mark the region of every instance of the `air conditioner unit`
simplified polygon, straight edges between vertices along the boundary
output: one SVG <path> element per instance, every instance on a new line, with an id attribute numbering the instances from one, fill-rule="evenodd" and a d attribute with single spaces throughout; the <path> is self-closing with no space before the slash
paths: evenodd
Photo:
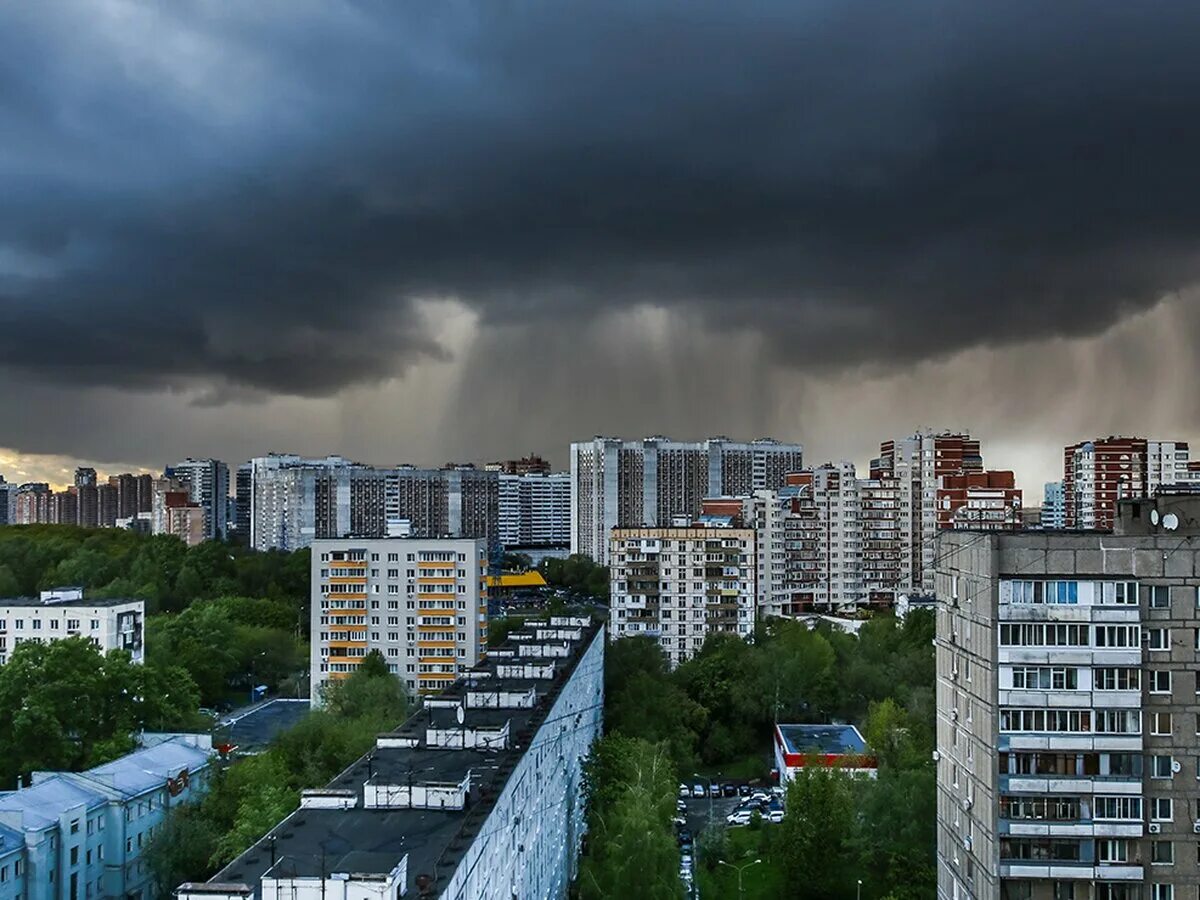
<path id="1" fill-rule="evenodd" d="M 1147 832 L 1150 834 L 1159 834 L 1161 831 L 1161 823 L 1149 823 L 1147 827 Z"/>
<path id="2" fill-rule="evenodd" d="M 1200 820 L 1197 820 L 1194 824 L 1193 829 L 1195 833 L 1200 834 Z"/>
<path id="3" fill-rule="evenodd" d="M 932 750 L 932 760 L 937 763 L 940 759 L 940 752 L 937 750 Z"/>

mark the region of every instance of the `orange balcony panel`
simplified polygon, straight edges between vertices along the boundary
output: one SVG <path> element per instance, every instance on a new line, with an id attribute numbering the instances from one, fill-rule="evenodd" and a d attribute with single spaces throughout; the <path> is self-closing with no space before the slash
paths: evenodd
<path id="1" fill-rule="evenodd" d="M 327 646 L 332 649 L 338 649 L 361 648 L 366 646 L 366 641 L 344 640 L 328 641 Z"/>
<path id="2" fill-rule="evenodd" d="M 418 561 L 417 566 L 423 568 L 456 568 L 458 562 L 452 561 Z"/>
<path id="3" fill-rule="evenodd" d="M 453 641 L 430 640 L 418 639 L 418 647 L 423 648 L 453 648 L 457 646 L 457 642 Z"/>

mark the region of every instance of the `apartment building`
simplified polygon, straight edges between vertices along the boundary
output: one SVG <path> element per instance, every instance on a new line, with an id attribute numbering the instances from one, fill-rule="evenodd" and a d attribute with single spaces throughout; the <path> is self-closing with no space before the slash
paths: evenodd
<path id="1" fill-rule="evenodd" d="M 1110 436 L 1067 446 L 1064 450 L 1063 486 L 1065 528 L 1104 529 L 1113 527 L 1117 500 L 1152 496 L 1159 491 L 1195 481 L 1197 473 L 1189 458 L 1189 445 L 1185 442 L 1147 439 L 1139 437 Z"/>
<path id="2" fill-rule="evenodd" d="M 571 478 L 569 472 L 547 474 L 537 472 L 525 474 L 498 474 L 498 528 L 499 542 L 504 548 L 533 547 L 566 547 L 570 541 Z"/>
<path id="3" fill-rule="evenodd" d="M 164 475 L 184 485 L 188 491 L 190 500 L 203 510 L 205 539 L 224 539 L 227 530 L 228 518 L 229 474 L 226 463 L 213 459 L 194 459 L 190 457 L 166 468 Z"/>
<path id="4" fill-rule="evenodd" d="M 548 461 L 535 454 L 531 454 L 525 457 L 489 463 L 485 466 L 486 470 L 509 475 L 525 475 L 534 474 L 549 475 L 552 467 Z"/>
<path id="5" fill-rule="evenodd" d="M 0 664 L 6 663 L 14 648 L 25 641 L 45 643 L 73 636 L 83 636 L 106 653 L 119 649 L 129 653 L 135 663 L 144 660 L 144 601 L 136 600 L 85 598 L 83 588 L 69 587 L 42 591 L 39 597 L 0 598 Z"/>
<path id="6" fill-rule="evenodd" d="M 0 793 L 0 896 L 6 900 L 82 900 L 86 898 L 122 898 L 126 900 L 153 900 L 158 894 L 145 852 L 171 811 L 202 796 L 210 783 L 212 748 L 209 734 L 147 734 L 142 736 L 143 747 L 114 761 L 82 772 L 34 772 L 31 785 Z"/>
<path id="7" fill-rule="evenodd" d="M 0 474 L 0 525 L 16 524 L 16 497 L 17 485 L 9 483 Z"/>
<path id="8" fill-rule="evenodd" d="M 1036 900 L 1192 900 L 1200 889 L 1200 607 L 1200 496 L 1165 496 L 1119 502 L 1114 533 L 1019 532 L 1015 533 L 948 531 L 940 536 L 937 573 L 937 842 L 938 896 L 944 900 L 1019 898 Z"/>
<path id="9" fill-rule="evenodd" d="M 751 495 L 754 491 L 782 487 L 785 473 L 803 468 L 802 446 L 763 439 L 741 444 L 720 436 L 701 442 L 678 442 L 658 436 L 633 441 L 600 437 L 571 445 L 571 553 L 583 553 L 606 564 L 611 530 L 617 527 L 668 527 L 677 516 L 695 517 L 705 497 Z"/>
<path id="10" fill-rule="evenodd" d="M 745 638 L 752 634 L 756 615 L 756 535 L 753 528 L 739 527 L 731 517 L 705 516 L 706 524 L 663 528 L 619 528 L 612 531 L 609 559 L 611 570 L 611 639 L 643 635 L 656 638 L 674 667 L 699 650 L 709 633 L 731 632 Z"/>
<path id="11" fill-rule="evenodd" d="M 1064 488 L 1062 481 L 1045 483 L 1040 518 L 1040 527 L 1044 529 L 1062 529 L 1066 527 L 1066 508 Z"/>
<path id="12" fill-rule="evenodd" d="M 907 437 L 881 442 L 880 456 L 871 462 L 871 478 L 895 478 L 899 513 L 897 535 L 902 548 L 899 582 L 904 590 L 931 594 L 934 588 L 934 543 L 939 530 L 981 523 L 1007 528 L 1020 528 L 1021 492 L 1016 488 L 1011 472 L 985 472 L 979 441 L 965 433 L 925 431 Z"/>
<path id="13" fill-rule="evenodd" d="M 364 465 L 337 456 L 315 459 L 275 454 L 251 460 L 248 478 L 250 544 L 257 549 L 297 549 L 309 546 L 313 540 L 357 535 L 380 538 L 406 531 L 413 536 L 483 538 L 490 547 L 497 539 L 499 508 L 498 474 L 464 466 L 428 470 L 411 467 L 381 468 Z"/>
<path id="14" fill-rule="evenodd" d="M 323 788 L 301 791 L 300 807 L 206 883 L 185 883 L 175 890 L 177 900 L 359 900 L 406 897 L 434 900 L 565 900 L 578 871 L 579 850 L 586 827 L 583 764 L 602 727 L 605 628 L 584 617 L 552 617 L 529 622 L 438 696 L 430 696 L 415 715 L 394 730 L 378 735 L 372 749 Z"/>
<path id="15" fill-rule="evenodd" d="M 487 644 L 487 548 L 483 540 L 395 538 L 369 539 L 319 539 L 312 543 L 312 597 L 311 702 L 320 706 L 323 686 L 352 674 L 370 650 L 379 650 L 389 667 L 413 693 L 437 693 L 484 657 Z"/>

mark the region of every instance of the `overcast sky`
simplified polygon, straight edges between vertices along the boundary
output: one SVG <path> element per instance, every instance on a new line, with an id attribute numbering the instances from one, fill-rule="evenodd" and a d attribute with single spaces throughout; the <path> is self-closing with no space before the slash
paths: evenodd
<path id="1" fill-rule="evenodd" d="M 77 458 L 103 469 L 154 468 L 188 453 L 238 460 L 273 449 L 433 464 L 537 452 L 565 464 L 567 442 L 600 434 L 802 439 L 811 459 L 868 460 L 882 439 L 926 427 L 971 428 L 992 467 L 1016 469 L 1032 500 L 1060 467 L 1063 443 L 1112 432 L 1200 440 L 1197 365 L 1200 193 L 1200 5 L 1188 3 L 976 2 L 447 2 L 47 2 L 5 4 L 0 30 L 0 475 L 66 481 Z"/>

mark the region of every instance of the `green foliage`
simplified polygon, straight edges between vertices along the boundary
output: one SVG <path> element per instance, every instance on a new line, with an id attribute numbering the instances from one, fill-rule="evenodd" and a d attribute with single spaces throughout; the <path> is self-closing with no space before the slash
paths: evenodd
<path id="1" fill-rule="evenodd" d="M 700 863 L 710 870 L 717 869 L 718 861 L 728 859 L 730 852 L 729 830 L 717 820 L 708 824 L 700 835 L 697 842 L 699 859 Z"/>
<path id="2" fill-rule="evenodd" d="M 386 661 L 378 651 L 371 651 L 354 673 L 347 678 L 327 685 L 323 698 L 326 707 L 331 713 L 344 719 L 364 720 L 377 724 L 375 732 L 393 728 L 406 718 L 408 707 L 408 698 L 403 683 L 388 672 Z"/>
<path id="3" fill-rule="evenodd" d="M 678 773 L 664 747 L 641 740 L 611 734 L 597 742 L 585 767 L 590 850 L 580 866 L 579 893 L 581 900 L 621 897 L 637 897 L 652 900 L 678 900 L 684 895 L 678 872 L 679 855 L 671 825 Z"/>
<path id="4" fill-rule="evenodd" d="M 155 896 L 169 897 L 174 889 L 183 882 L 204 880 L 211 870 L 210 861 L 217 848 L 220 837 L 213 823 L 197 804 L 174 807 L 164 820 L 160 830 L 151 841 L 144 854 L 148 866 L 155 875 Z"/>
<path id="5" fill-rule="evenodd" d="M 565 559 L 545 558 L 538 568 L 549 585 L 559 587 L 586 594 L 597 599 L 607 602 L 609 595 L 609 568 L 595 564 L 589 556 L 582 554 L 573 554 Z"/>
<path id="6" fill-rule="evenodd" d="M 840 900 L 852 894 L 857 878 L 856 832 L 860 818 L 856 816 L 858 780 L 834 769 L 809 767 L 800 771 L 788 788 L 786 806 L 787 811 L 780 829 L 780 850 L 783 864 L 792 883 L 805 886 L 805 896 L 818 900 Z"/>
<path id="7" fill-rule="evenodd" d="M 785 850 L 779 826 L 763 825 L 761 851 L 765 860 L 757 877 L 772 882 L 807 885 L 790 896 L 847 896 L 844 875 L 864 878 L 865 897 L 891 891 L 899 897 L 931 896 L 934 873 L 934 772 L 929 757 L 934 744 L 932 617 L 927 611 L 913 612 L 902 625 L 888 615 L 865 622 L 857 636 L 823 626 L 813 629 L 792 620 L 771 620 L 761 625 L 750 643 L 734 635 L 712 634 L 697 655 L 669 672 L 662 650 L 650 637 L 618 640 L 607 649 L 605 728 L 610 735 L 634 737 L 661 744 L 684 774 L 698 769 L 725 779 L 759 773 L 766 765 L 773 721 L 822 723 L 830 720 L 857 722 L 879 759 L 879 779 L 812 787 L 817 794 L 833 792 L 846 820 L 845 838 L 828 851 L 825 845 L 795 834 L 804 850 Z M 806 873 L 806 865 L 819 886 L 808 894 L 807 882 L 783 877 L 783 871 Z M 712 874 L 713 881 L 728 887 L 727 878 Z M 802 829 L 802 820 L 791 820 L 790 829 Z M 787 823 L 795 807 L 789 804 Z"/>
<path id="8" fill-rule="evenodd" d="M 308 617 L 295 615 L 304 609 L 308 599 L 309 551 L 259 553 L 234 544 L 211 541 L 189 548 L 176 537 L 167 535 L 146 536 L 121 529 L 89 529 L 56 525 L 0 526 L 0 596 L 32 595 L 41 589 L 69 585 L 81 585 L 96 597 L 125 597 L 147 601 L 147 612 L 180 611 L 196 601 L 228 596 L 279 600 L 294 612 L 286 624 L 274 623 L 276 627 L 308 626 Z"/>
<path id="9" fill-rule="evenodd" d="M 185 670 L 173 665 L 136 665 L 125 652 L 102 653 L 85 638 L 72 637 L 43 644 L 25 642 L 14 648 L 7 664 L 0 668 L 0 786 L 16 787 L 16 778 L 37 769 L 77 770 L 106 762 L 135 748 L 132 736 L 137 730 L 186 730 L 197 726 L 198 690 Z"/>

